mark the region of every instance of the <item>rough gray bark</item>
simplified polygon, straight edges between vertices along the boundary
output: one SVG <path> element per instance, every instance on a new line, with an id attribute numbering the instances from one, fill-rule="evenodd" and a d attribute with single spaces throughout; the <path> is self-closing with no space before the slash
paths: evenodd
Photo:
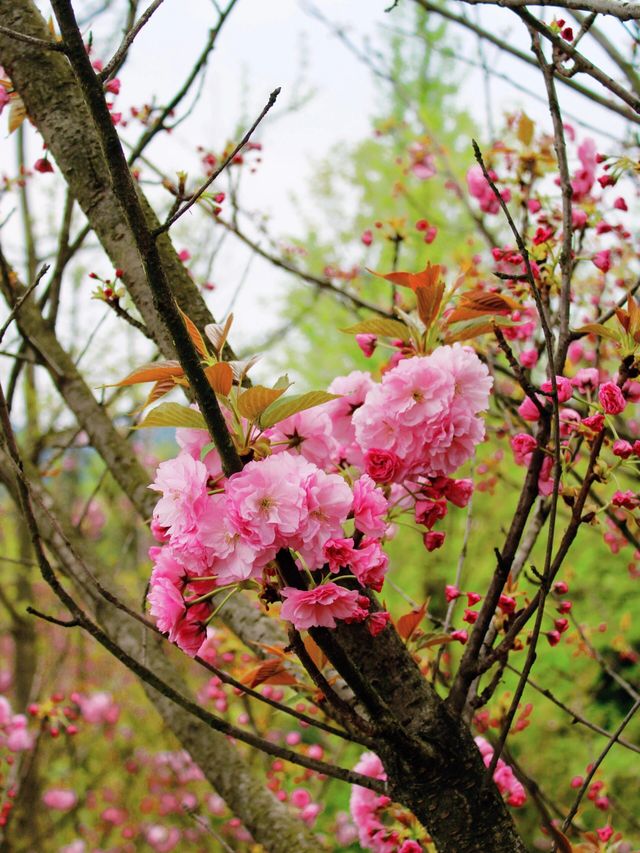
<path id="1" fill-rule="evenodd" d="M 486 771 L 470 731 L 460 717 L 451 713 L 444 702 L 422 675 L 396 631 L 389 627 L 373 639 L 364 625 L 341 625 L 334 631 L 312 629 L 313 636 L 380 728 L 375 747 L 386 769 L 391 787 L 390 796 L 408 807 L 428 830 L 441 853 L 525 853 L 525 848 L 508 811 L 492 780 L 487 780 Z"/>
<path id="2" fill-rule="evenodd" d="M 310 852 L 320 850 L 320 842 L 306 826 L 265 787 L 263 779 L 250 768 L 238 749 L 226 736 L 214 731 L 153 689 L 143 685 L 152 703 L 168 727 L 198 764 L 208 780 L 256 839 L 270 853 Z M 81 593 L 87 610 L 108 634 L 125 652 L 144 663 L 169 685 L 184 695 L 188 695 L 188 690 L 159 642 L 148 637 L 143 626 L 105 601 L 85 571 L 82 563 L 87 564 L 98 581 L 113 589 L 113 572 L 101 563 L 88 544 L 79 538 L 61 508 L 44 488 L 32 470 L 29 474 L 33 489 L 60 524 L 65 537 L 60 536 L 46 513 L 36 505 L 37 520 L 43 537 L 65 573 Z M 17 500 L 17 492 L 12 463 L 4 447 L 0 443 L 0 480 Z M 118 590 L 120 599 L 125 600 L 125 596 Z"/>

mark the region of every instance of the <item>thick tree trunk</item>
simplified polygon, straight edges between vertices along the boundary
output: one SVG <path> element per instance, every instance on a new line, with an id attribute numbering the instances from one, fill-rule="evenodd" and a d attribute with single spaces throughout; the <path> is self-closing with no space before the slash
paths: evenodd
<path id="1" fill-rule="evenodd" d="M 315 629 L 314 637 L 382 731 L 377 740 L 377 750 L 389 777 L 392 798 L 408 807 L 430 832 L 440 853 L 526 853 L 511 817 L 493 781 L 487 779 L 485 768 L 470 731 L 461 719 L 452 715 L 443 701 L 422 675 L 396 631 L 389 627 L 373 639 L 364 625 L 342 625 L 334 631 Z"/>

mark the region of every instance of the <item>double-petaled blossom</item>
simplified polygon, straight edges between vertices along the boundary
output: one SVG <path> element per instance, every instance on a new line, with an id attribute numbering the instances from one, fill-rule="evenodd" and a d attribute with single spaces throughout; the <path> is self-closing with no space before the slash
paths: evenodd
<path id="1" fill-rule="evenodd" d="M 330 393 L 342 395 L 323 407 L 331 419 L 333 435 L 339 446 L 339 455 L 349 463 L 360 467 L 364 465 L 362 452 L 356 441 L 355 430 L 352 420 L 353 413 L 364 403 L 366 395 L 375 385 L 371 375 L 363 371 L 354 371 L 347 375 L 339 377 L 333 380 L 328 389 Z"/>
<path id="2" fill-rule="evenodd" d="M 382 822 L 380 818 L 382 810 L 390 803 L 390 798 L 355 784 L 352 789 L 350 804 L 350 810 L 352 818 L 358 830 L 359 841 L 362 847 L 380 853 L 391 853 L 398 848 L 393 840 L 388 840 L 388 830 Z M 354 768 L 354 772 L 382 780 L 387 778 L 382 764 L 378 756 L 373 753 L 364 753 Z"/>
<path id="3" fill-rule="evenodd" d="M 478 165 L 474 165 L 468 170 L 466 178 L 469 191 L 472 196 L 478 200 L 482 211 L 491 214 L 497 214 L 500 209 L 500 204 L 494 192 L 485 177 L 482 168 Z M 506 202 L 510 201 L 511 197 L 510 189 L 506 188 L 500 192 L 502 199 Z M 489 174 L 494 183 L 497 179 L 497 175 L 493 170 L 489 170 Z"/>
<path id="4" fill-rule="evenodd" d="M 478 414 L 488 406 L 488 397 L 492 382 L 485 367 L 471 349 L 456 344 L 438 348 L 429 356 L 404 359 L 384 374 L 382 381 L 368 392 L 364 402 L 353 414 L 356 440 L 365 455 L 370 451 L 386 451 L 398 458 L 399 463 L 384 470 L 385 481 L 389 475 L 396 483 L 411 478 L 451 473 L 470 458 L 474 448 L 484 437 L 484 424 Z"/>
<path id="5" fill-rule="evenodd" d="M 606 382 L 601 385 L 598 392 L 598 399 L 605 413 L 612 415 L 620 414 L 626 406 L 626 400 L 620 388 L 613 382 Z"/>
<path id="6" fill-rule="evenodd" d="M 289 451 L 300 455 L 309 461 L 322 468 L 326 467 L 337 456 L 338 444 L 332 432 L 332 423 L 328 412 L 322 407 L 318 407 L 295 414 L 279 423 L 265 433 L 271 443 L 273 454 Z"/>
<path id="7" fill-rule="evenodd" d="M 329 582 L 308 590 L 302 590 L 290 587 L 286 587 L 281 590 L 281 594 L 284 599 L 281 610 L 281 617 L 292 623 L 297 630 L 307 630 L 312 627 L 336 628 L 336 619 L 345 619 L 354 616 L 358 607 L 358 600 L 359 594 L 354 590 L 347 589 L 332 582 Z"/>
<path id="8" fill-rule="evenodd" d="M 388 511 L 388 502 L 381 490 L 376 485 L 372 478 L 365 473 L 353 484 L 353 509 L 356 529 L 369 536 L 382 536 L 385 532 L 387 525 L 385 518 Z"/>

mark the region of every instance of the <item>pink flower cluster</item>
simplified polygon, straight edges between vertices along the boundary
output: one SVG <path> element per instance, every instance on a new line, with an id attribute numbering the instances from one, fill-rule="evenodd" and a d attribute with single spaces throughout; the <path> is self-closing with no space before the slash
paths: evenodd
<path id="1" fill-rule="evenodd" d="M 402 836 L 407 832 L 396 828 L 388 827 L 382 822 L 383 812 L 391 803 L 390 798 L 355 784 L 352 789 L 350 804 L 350 812 L 357 829 L 359 842 L 362 848 L 374 851 L 374 853 L 421 853 L 423 847 L 419 842 Z M 354 768 L 356 772 L 384 781 L 387 777 L 380 759 L 373 753 L 364 753 Z"/>
<path id="2" fill-rule="evenodd" d="M 368 473 L 381 482 L 401 482 L 421 476 L 449 475 L 470 458 L 474 448 L 484 437 L 484 423 L 478 414 L 487 408 L 492 381 L 486 368 L 471 348 L 455 345 L 437 348 L 431 355 L 401 360 L 395 367 L 384 374 L 382 382 L 369 390 L 363 403 L 352 415 L 356 441 L 364 456 Z"/>
<path id="3" fill-rule="evenodd" d="M 352 818 L 357 827 L 360 844 L 363 848 L 372 850 L 376 853 L 392 853 L 398 848 L 395 839 L 390 839 L 388 830 L 380 819 L 380 812 L 391 802 L 389 797 L 377 794 L 371 790 L 355 785 L 352 789 L 350 804 L 350 810 Z M 355 772 L 378 779 L 385 780 L 386 776 L 380 759 L 373 753 L 364 753 L 354 768 Z"/>
<path id="4" fill-rule="evenodd" d="M 515 776 L 510 766 L 505 763 L 501 758 L 497 763 L 493 778 L 502 795 L 505 797 L 508 804 L 515 807 L 520 807 L 526 802 L 527 796 L 524 788 Z M 479 736 L 475 738 L 475 742 L 482 755 L 485 767 L 490 766 L 494 751 L 491 745 L 485 738 Z"/>
<path id="5" fill-rule="evenodd" d="M 27 730 L 27 719 L 25 715 L 21 714 L 13 714 L 11 706 L 8 700 L 4 696 L 0 696 L 0 747 L 5 748 L 12 752 L 18 752 L 33 749 L 34 741 L 32 734 Z"/>
<path id="6" fill-rule="evenodd" d="M 477 199 L 483 212 L 491 214 L 497 214 L 500 209 L 500 205 L 492 189 L 484 176 L 482 169 L 479 165 L 474 165 L 467 171 L 467 183 L 470 194 Z M 511 198 L 511 194 L 510 189 L 506 188 L 499 193 L 505 202 L 509 202 Z M 498 176 L 494 171 L 490 169 L 489 174 L 492 180 L 496 183 Z"/>
<path id="7" fill-rule="evenodd" d="M 341 396 L 324 405 L 297 413 L 261 433 L 271 452 L 263 460 L 253 460 L 227 480 L 205 430 L 179 429 L 176 437 L 181 450 L 177 457 L 160 464 L 151 488 L 160 494 L 150 528 L 161 545 L 149 550 L 154 563 L 148 601 L 158 628 L 187 653 L 197 655 L 222 589 L 249 583 L 261 586 L 279 549 L 292 550 L 302 571 L 319 572 L 308 590 L 291 583 L 282 590 L 282 616 L 302 631 L 312 627 L 335 627 L 337 620 L 366 620 L 374 637 L 388 623 L 388 614 L 371 612 L 364 589 L 381 590 L 389 564 L 380 542 L 389 532 L 389 500 L 400 511 L 415 509 L 417 522 L 426 526 L 425 545 L 429 551 L 442 546 L 444 534 L 431 529 L 447 512 L 447 501 L 464 507 L 473 490 L 469 480 L 453 480 L 447 476 L 465 462 L 485 434 L 480 412 L 487 408 L 491 382 L 488 372 L 471 348 L 456 345 L 440 347 L 429 356 L 403 358 L 376 383 L 368 373 L 356 371 L 333 381 L 330 391 Z M 413 484 L 412 497 L 399 485 L 408 480 Z M 341 584 L 344 574 L 357 583 Z"/>
<path id="8" fill-rule="evenodd" d="M 354 482 L 353 491 L 341 475 L 325 472 L 303 454 L 321 458 L 321 436 L 338 445 L 326 427 L 332 423 L 326 413 L 320 412 L 311 417 L 294 416 L 270 433 L 280 442 L 290 435 L 304 436 L 284 452 L 277 452 L 261 461 L 252 461 L 226 481 L 221 478 L 215 452 L 210 452 L 203 463 L 186 451 L 159 466 L 153 488 L 161 493 L 153 518 L 153 530 L 164 544 L 149 551 L 154 563 L 148 600 L 158 627 L 189 654 L 196 655 L 205 637 L 205 628 L 217 588 L 252 580 L 261 581 L 264 571 L 280 549 L 292 549 L 299 557 L 300 567 L 313 571 L 323 568 L 328 559 L 327 544 L 338 542 L 349 551 L 341 563 L 362 585 L 380 589 L 388 563 L 377 538 L 385 534 L 388 504 L 383 494 L 366 474 Z M 359 593 L 329 582 L 308 590 L 285 588 L 282 615 L 300 629 L 316 626 L 335 627 L 335 619 L 366 618 Z M 193 453 L 201 454 L 201 443 L 195 436 L 182 434 L 181 441 Z M 346 538 L 344 524 L 352 517 L 357 532 L 364 535 L 356 546 L 354 538 Z"/>

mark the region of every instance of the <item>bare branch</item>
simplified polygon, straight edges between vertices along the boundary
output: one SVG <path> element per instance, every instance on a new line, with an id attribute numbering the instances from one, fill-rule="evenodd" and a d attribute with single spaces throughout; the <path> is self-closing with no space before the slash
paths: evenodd
<path id="1" fill-rule="evenodd" d="M 640 77 L 635 70 L 632 63 L 625 57 L 599 27 L 594 26 L 595 16 L 593 15 L 586 17 L 577 12 L 572 13 L 574 18 L 581 26 L 581 31 L 586 28 L 594 40 L 599 44 L 609 57 L 620 69 L 626 77 L 635 92 L 640 96 Z"/>
<path id="2" fill-rule="evenodd" d="M 117 71 L 124 61 L 130 47 L 140 31 L 145 25 L 164 0 L 154 0 L 150 5 L 126 34 L 121 44 L 116 51 L 112 58 L 103 69 L 100 74 L 100 78 L 103 82 L 109 80 Z"/>
<path id="3" fill-rule="evenodd" d="M 612 739 L 613 734 L 600 726 L 590 721 L 574 709 L 568 706 L 554 695 L 549 689 L 540 686 L 529 677 L 527 680 L 528 685 L 570 716 L 574 723 L 578 723 L 596 733 Z M 640 746 L 630 742 L 622 738 L 618 738 L 618 743 L 628 749 L 639 754 L 640 754 Z M 521 671 L 507 663 L 505 667 L 518 675 L 522 675 Z"/>
<path id="4" fill-rule="evenodd" d="M 515 14 L 528 25 L 537 31 L 554 45 L 560 54 L 564 54 L 572 59 L 574 63 L 574 71 L 580 71 L 585 73 L 596 81 L 631 107 L 636 113 L 640 113 L 640 98 L 635 94 L 628 91 L 579 52 L 568 42 L 558 35 L 524 8 L 520 9 L 514 9 Z"/>
<path id="5" fill-rule="evenodd" d="M 228 166 L 247 143 L 260 123 L 274 105 L 281 90 L 278 86 L 270 95 L 264 108 L 240 141 L 220 165 L 201 186 L 196 192 L 192 194 L 186 203 L 167 219 L 167 221 L 153 232 L 153 236 L 156 237 L 169 230 L 170 227 L 200 199 L 206 190 Z"/>
<path id="6" fill-rule="evenodd" d="M 537 63 L 529 54 L 513 46 L 510 42 L 500 38 L 488 30 L 482 28 L 470 21 L 462 15 L 458 15 L 430 0 L 413 0 L 427 12 L 431 12 L 460 25 L 475 33 L 485 40 L 495 45 L 503 52 L 516 57 L 527 64 L 536 67 Z M 603 107 L 613 111 L 634 123 L 640 124 L 640 116 L 628 108 L 614 102 L 610 98 L 593 91 L 570 77 L 560 76 L 559 81 L 563 84 Z"/>
<path id="7" fill-rule="evenodd" d="M 614 733 L 605 747 L 595 761 L 590 765 L 590 769 L 584 780 L 582 785 L 577 794 L 574 802 L 562 826 L 562 830 L 566 831 L 578 810 L 581 801 L 589 787 L 594 776 L 600 766 L 611 749 L 618 740 L 621 734 L 640 707 L 640 699 L 638 699 L 631 708 Z"/>
<path id="8" fill-rule="evenodd" d="M 41 269 L 32 283 L 16 301 L 10 311 L 9 316 L 3 325 L 0 329 L 0 342 L 1 342 L 8 328 L 15 318 L 24 302 L 26 301 L 36 287 L 49 270 L 49 265 L 45 264 Z M 0 263 L 2 266 L 2 276 L 8 275 L 6 268 L 5 260 L 0 250 Z"/>
<path id="9" fill-rule="evenodd" d="M 546 62 L 544 54 L 541 48 L 538 34 L 530 27 L 532 49 L 543 73 L 554 130 L 554 146 L 560 179 L 562 198 L 562 214 L 563 236 L 560 257 L 561 280 L 560 303 L 560 323 L 554 370 L 558 375 L 563 372 L 568 347 L 571 341 L 570 322 L 571 292 L 571 283 L 574 266 L 572 255 L 572 199 L 573 193 L 568 164 L 563 122 L 555 86 L 554 66 Z"/>
<path id="10" fill-rule="evenodd" d="M 0 34 L 4 35 L 10 38 L 40 49 L 52 51 L 65 52 L 65 47 L 62 42 L 50 41 L 21 33 L 4 26 L 0 25 Z"/>
<path id="11" fill-rule="evenodd" d="M 490 5 L 513 9 L 522 9 L 529 5 L 574 10 L 613 16 L 623 21 L 640 19 L 640 3 L 629 0 L 532 0 L 493 0 L 460 0 L 469 5 Z"/>

